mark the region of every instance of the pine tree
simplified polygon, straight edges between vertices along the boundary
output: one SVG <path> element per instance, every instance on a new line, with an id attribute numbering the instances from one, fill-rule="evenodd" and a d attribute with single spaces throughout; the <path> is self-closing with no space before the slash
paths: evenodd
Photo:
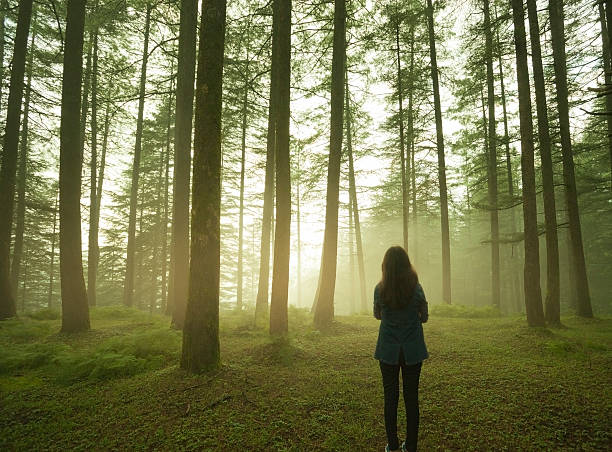
<path id="1" fill-rule="evenodd" d="M 32 12 L 32 0 L 24 0 L 19 2 L 19 13 L 14 43 L 13 60 L 3 146 L 0 170 L 0 319 L 5 319 L 16 315 L 15 301 L 11 286 L 9 259 L 14 202 L 16 173 L 17 167 L 21 107 L 24 85 L 24 78 L 28 37 Z"/>
<path id="2" fill-rule="evenodd" d="M 70 333 L 89 330 L 89 311 L 82 266 L 80 201 L 82 156 L 80 146 L 80 117 L 82 62 L 84 34 L 85 10 L 86 0 L 68 0 L 62 90 L 62 108 L 60 132 L 60 168 L 59 181 L 60 195 L 59 199 L 60 235 L 60 268 L 62 303 L 62 332 Z"/>
<path id="3" fill-rule="evenodd" d="M 221 126 L 223 71 L 226 18 L 226 0 L 213 0 L 203 5 L 201 24 L 196 91 L 194 154 L 192 227 L 189 293 L 183 336 L 181 367 L 190 372 L 196 373 L 217 368 L 220 362 L 219 329 L 220 232 L 221 172 Z"/>

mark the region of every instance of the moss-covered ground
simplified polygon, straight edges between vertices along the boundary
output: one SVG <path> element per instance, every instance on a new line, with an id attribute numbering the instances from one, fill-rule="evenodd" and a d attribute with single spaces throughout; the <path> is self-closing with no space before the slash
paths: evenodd
<path id="1" fill-rule="evenodd" d="M 310 317 L 305 311 L 290 310 L 290 337 L 273 340 L 264 331 L 253 328 L 250 313 L 223 313 L 221 329 L 222 367 L 213 373 L 197 376 L 185 374 L 178 366 L 181 338 L 165 318 L 110 306 L 92 311 L 92 332 L 74 336 L 59 335 L 59 322 L 52 311 L 0 323 L 0 450 L 109 450 L 382 451 L 385 445 L 382 388 L 377 362 L 372 357 L 379 324 L 368 316 L 339 317 L 331 330 L 323 333 L 312 330 Z M 421 401 L 420 449 L 425 450 L 612 450 L 612 319 L 563 318 L 563 329 L 529 329 L 523 319 L 476 315 L 470 320 L 468 311 L 434 312 L 424 330 L 431 357 L 423 366 L 420 391 Z M 400 407 L 400 426 L 404 418 Z"/>

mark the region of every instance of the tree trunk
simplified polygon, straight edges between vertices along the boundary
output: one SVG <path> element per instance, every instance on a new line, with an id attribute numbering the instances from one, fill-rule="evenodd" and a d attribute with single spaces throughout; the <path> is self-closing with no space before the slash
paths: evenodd
<path id="1" fill-rule="evenodd" d="M 396 30 L 396 48 L 397 70 L 397 80 L 399 116 L 400 150 L 401 172 L 402 196 L 402 210 L 403 232 L 403 242 L 404 248 L 408 253 L 408 222 L 409 208 L 408 187 L 406 177 L 406 161 L 407 163 L 405 148 L 403 97 L 403 85 L 401 69 L 400 34 L 400 20 L 397 16 Z"/>
<path id="2" fill-rule="evenodd" d="M 272 37 L 272 48 L 269 102 L 267 132 L 267 141 L 266 164 L 264 187 L 264 198 L 262 218 L 259 274 L 255 313 L 255 322 L 261 324 L 268 312 L 269 281 L 272 220 L 274 210 L 275 168 L 277 135 L 278 85 L 278 16 L 273 14 Z"/>
<path id="3" fill-rule="evenodd" d="M 60 218 L 60 271 L 62 302 L 62 332 L 67 333 L 90 330 L 89 310 L 83 273 L 81 241 L 81 220 L 80 205 L 82 160 L 80 145 L 80 116 L 83 40 L 86 0 L 68 0 L 67 19 L 65 36 L 60 135 L 60 172 L 59 176 L 60 196 L 59 200 Z"/>
<path id="4" fill-rule="evenodd" d="M 540 279 L 539 249 L 537 223 L 537 207 L 534 160 L 534 151 L 532 114 L 527 55 L 527 47 L 524 20 L 524 12 L 522 0 L 512 0 L 518 88 L 521 143 L 522 154 L 521 161 L 523 192 L 524 234 L 525 256 L 524 281 L 525 302 L 528 322 L 529 326 L 544 326 L 544 317 L 541 298 Z"/>
<path id="5" fill-rule="evenodd" d="M 198 0 L 181 0 L 179 41 L 178 52 L 175 129 L 174 179 L 171 257 L 170 268 L 170 283 L 167 306 L 168 313 L 172 312 L 172 322 L 175 327 L 182 328 L 185 320 L 185 312 L 188 295 L 189 277 L 189 207 L 191 164 L 191 145 L 193 126 L 193 108 L 197 31 Z"/>
<path id="6" fill-rule="evenodd" d="M 167 269 L 168 249 L 168 233 L 169 211 L 169 174 L 171 143 L 171 129 L 174 83 L 174 61 L 172 61 L 171 70 L 171 76 L 170 93 L 168 101 L 168 111 L 167 109 L 168 120 L 166 130 L 166 146 L 164 158 L 164 165 L 165 169 L 164 180 L 164 207 L 163 211 L 162 240 L 161 280 L 161 301 L 160 312 L 165 313 L 167 308 L 168 286 L 168 273 Z"/>
<path id="7" fill-rule="evenodd" d="M 80 145 L 81 161 L 83 158 L 85 145 L 87 117 L 89 109 L 89 99 L 91 80 L 91 69 L 93 45 L 91 39 L 89 40 L 85 68 L 85 72 L 83 78 L 83 84 L 81 108 L 80 137 Z"/>
<path id="8" fill-rule="evenodd" d="M 29 143 L 29 115 L 32 86 L 31 85 L 32 79 L 34 47 L 36 38 L 36 12 L 33 12 L 32 27 L 32 35 L 28 58 L 28 68 L 27 81 L 25 89 L 24 104 L 21 131 L 21 150 L 19 158 L 19 162 L 17 186 L 17 215 L 15 229 L 15 234 L 13 256 L 11 268 L 11 281 L 13 289 L 13 293 L 17 294 L 18 285 L 20 276 L 22 256 L 24 244 L 25 216 L 26 210 L 26 198 L 27 174 Z"/>
<path id="9" fill-rule="evenodd" d="M 346 40 L 346 5 L 344 0 L 335 0 L 331 93 L 331 109 L 330 150 L 328 168 L 325 228 L 320 273 L 320 284 L 314 316 L 314 323 L 317 328 L 324 328 L 330 325 L 334 317 L 334 296 L 336 280 L 337 252 L 339 187 L 342 146 L 344 104 Z"/>
<path id="10" fill-rule="evenodd" d="M 414 65 L 415 62 L 414 57 L 414 43 L 415 29 L 414 25 L 410 25 L 410 32 L 411 39 L 410 46 L 410 61 L 408 79 L 409 77 L 408 110 L 408 130 L 409 142 L 407 152 L 407 159 L 409 162 L 407 165 L 407 171 L 408 185 L 412 184 L 410 191 L 412 195 L 412 213 L 415 230 L 413 236 L 414 250 L 416 254 L 416 244 L 417 240 L 416 235 L 416 187 L 414 163 L 414 144 L 415 140 L 414 133 Z"/>
<path id="11" fill-rule="evenodd" d="M 54 208 L 53 225 L 53 229 L 51 241 L 51 257 L 49 269 L 49 282 L 47 302 L 47 306 L 49 309 L 52 308 L 53 291 L 54 279 L 54 273 L 55 253 L 56 247 L 57 225 L 58 204 L 59 198 L 59 192 L 57 192 Z"/>
<path id="12" fill-rule="evenodd" d="M 348 217 L 348 231 L 349 253 L 349 262 L 348 281 L 350 289 L 350 313 L 353 314 L 358 312 L 358 306 L 356 302 L 355 281 L 355 240 L 354 231 L 353 210 L 352 197 L 349 190 Z"/>
<path id="13" fill-rule="evenodd" d="M 99 258 L 98 229 L 99 229 L 99 199 L 97 195 L 97 174 L 98 168 L 97 143 L 98 125 L 97 118 L 98 60 L 98 34 L 96 30 L 92 35 L 91 39 L 93 44 L 91 102 L 91 149 L 90 172 L 90 218 L 88 244 L 88 284 L 87 286 L 90 306 L 96 306 L 97 302 L 96 289 L 97 273 Z"/>
<path id="14" fill-rule="evenodd" d="M 532 64 L 534 76 L 538 124 L 538 132 L 541 163 L 546 233 L 547 265 L 547 280 L 545 304 L 545 316 L 547 323 L 555 325 L 560 324 L 560 289 L 559 256 L 555 195 L 553 173 L 552 151 L 547 107 L 546 90 L 543 68 L 540 41 L 540 32 L 537 11 L 536 0 L 527 0 L 532 56 Z"/>
<path id="15" fill-rule="evenodd" d="M 443 283 L 442 298 L 447 304 L 451 304 L 451 275 L 450 252 L 450 233 L 448 209 L 448 195 L 447 190 L 444 139 L 442 124 L 442 117 L 440 96 L 435 38 L 432 0 L 427 0 L 427 12 L 431 67 L 436 127 L 437 133 L 438 167 L 438 173 L 440 197 L 441 221 L 442 257 L 442 273 Z"/>
<path id="16" fill-rule="evenodd" d="M 189 282 L 189 295 L 184 327 L 181 367 L 189 372 L 196 373 L 217 368 L 220 364 L 219 319 L 220 245 L 221 161 L 222 92 L 226 9 L 226 0 L 211 0 L 204 3 L 201 22 L 196 97 L 194 150 L 191 258 Z"/>
<path id="17" fill-rule="evenodd" d="M 32 0 L 22 0 L 19 4 L 19 12 L 14 47 L 10 86 L 1 163 L 0 168 L 0 320 L 16 316 L 15 297 L 11 285 L 9 257 L 10 253 L 11 233 L 13 215 L 15 191 L 15 183 L 17 167 L 21 108 L 24 86 L 24 78 L 28 37 L 32 12 Z"/>
<path id="18" fill-rule="evenodd" d="M 296 223 L 297 229 L 297 306 L 300 307 L 302 306 L 301 300 L 302 302 L 301 292 L 302 284 L 301 267 L 302 263 L 301 252 L 301 192 L 300 194 L 301 176 L 300 149 L 298 146 L 296 160 L 297 158 L 296 193 L 296 200 L 297 206 L 296 213 L 297 219 Z"/>
<path id="19" fill-rule="evenodd" d="M 142 134 L 146 84 L 147 70 L 147 66 L 149 55 L 148 45 L 149 47 L 150 24 L 152 5 L 147 2 L 144 36 L 144 42 L 143 55 L 140 78 L 139 97 L 137 124 L 135 140 L 135 147 L 133 160 L 130 201 L 127 250 L 126 255 L 126 268 L 124 285 L 123 302 L 125 306 L 133 306 L 134 288 L 134 264 L 136 233 L 136 217 L 138 205 L 138 188 L 140 173 L 140 165 L 142 145 Z"/>
<path id="20" fill-rule="evenodd" d="M 291 15 L 292 7 L 291 0 L 274 0 L 275 12 L 278 16 L 278 37 L 277 44 L 278 62 L 276 136 L 276 219 L 274 245 L 273 274 L 270 307 L 270 335 L 282 335 L 288 333 L 288 296 L 290 255 L 291 207 L 290 150 L 290 97 L 291 53 Z"/>
<path id="21" fill-rule="evenodd" d="M 6 31 L 5 24 L 6 15 L 8 11 L 8 4 L 6 0 L 1 0 L 0 3 L 0 111 L 2 111 L 2 103 L 4 80 L 4 59 L 6 39 L 5 38 Z"/>
<path id="22" fill-rule="evenodd" d="M 602 42 L 602 60 L 603 64 L 605 85 L 608 87 L 612 86 L 612 72 L 610 48 L 610 38 L 608 26 L 606 22 L 604 1 L 600 1 L 598 5 L 600 18 Z M 608 115 L 607 114 L 606 119 L 608 135 L 608 146 L 610 162 L 611 191 L 612 189 L 612 116 Z M 606 107 L 606 112 L 612 112 L 612 95 L 605 95 Z M 609 5 L 607 9 L 611 9 Z"/>
<path id="23" fill-rule="evenodd" d="M 243 260 L 244 220 L 244 202 L 245 180 L 246 146 L 247 123 L 248 113 L 248 100 L 249 80 L 250 76 L 248 63 L 249 55 L 247 46 L 247 67 L 244 75 L 245 79 L 243 97 L 241 135 L 241 163 L 240 184 L 239 217 L 238 263 L 237 264 L 237 303 L 236 308 L 241 311 L 243 303 Z M 247 35 L 247 42 L 249 38 Z"/>
<path id="24" fill-rule="evenodd" d="M 549 0 L 549 11 L 556 87 L 561 139 L 563 166 L 563 175 L 573 254 L 577 288 L 577 297 L 578 315 L 585 317 L 593 317 L 583 245 L 573 158 L 570 130 L 565 43 L 563 4 L 561 0 Z"/>
<path id="25" fill-rule="evenodd" d="M 483 0 L 484 8 L 484 19 L 487 84 L 488 114 L 489 139 L 488 144 L 488 169 L 487 173 L 488 191 L 488 199 L 490 214 L 491 248 L 491 264 L 492 278 L 491 282 L 493 301 L 494 306 L 499 308 L 501 303 L 500 270 L 499 229 L 498 196 L 497 173 L 497 140 L 495 110 L 495 96 L 493 66 L 493 43 L 489 5 L 489 0 Z"/>
<path id="26" fill-rule="evenodd" d="M 352 142 L 353 142 L 352 129 L 352 114 L 348 81 L 348 71 L 345 72 L 345 91 L 346 131 L 347 135 L 346 138 L 349 167 L 349 203 L 355 228 L 358 266 L 360 286 L 360 312 L 367 312 L 368 308 L 368 302 L 366 294 L 365 267 L 361 232 L 359 211 L 357 197 L 355 176 L 354 167 L 354 160 Z M 353 266 L 351 266 L 351 273 L 353 270 Z"/>
<path id="27" fill-rule="evenodd" d="M 148 308 L 150 313 L 157 309 L 158 283 L 158 264 L 161 271 L 161 266 L 159 261 L 160 247 L 160 236 L 162 220 L 162 212 L 163 208 L 162 201 L 162 194 L 164 175 L 164 161 L 166 153 L 165 147 L 161 149 L 160 156 L 160 164 L 158 170 L 158 175 L 156 201 L 155 223 L 153 229 L 153 253 L 151 263 L 151 293 L 149 299 L 149 304 Z"/>

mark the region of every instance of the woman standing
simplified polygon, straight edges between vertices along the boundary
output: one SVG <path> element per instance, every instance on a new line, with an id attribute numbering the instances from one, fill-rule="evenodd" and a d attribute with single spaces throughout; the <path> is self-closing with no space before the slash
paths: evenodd
<path id="1" fill-rule="evenodd" d="M 374 357 L 380 362 L 384 391 L 384 411 L 386 432 L 388 441 L 386 452 L 400 450 L 399 440 L 397 434 L 397 412 L 399 396 L 399 370 L 402 369 L 403 391 L 407 422 L 405 442 L 401 446 L 401 451 L 417 451 L 419 415 L 418 390 L 422 361 L 429 357 L 424 339 L 422 324 L 428 321 L 428 309 L 426 299 L 416 273 L 405 250 L 398 245 L 387 249 L 382 264 L 382 279 L 375 288 L 374 297 L 374 316 L 381 321 L 376 349 Z"/>

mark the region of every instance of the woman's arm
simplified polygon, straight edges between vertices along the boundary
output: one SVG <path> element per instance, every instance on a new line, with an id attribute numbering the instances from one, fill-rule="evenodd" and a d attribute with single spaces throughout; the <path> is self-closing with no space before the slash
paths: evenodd
<path id="1" fill-rule="evenodd" d="M 417 290 L 418 304 L 418 313 L 422 323 L 426 323 L 428 320 L 428 304 L 422 287 L 419 284 L 416 289 Z"/>
<path id="2" fill-rule="evenodd" d="M 378 286 L 376 286 L 374 293 L 373 314 L 376 319 L 381 320 L 381 309 L 379 295 L 378 290 Z"/>

